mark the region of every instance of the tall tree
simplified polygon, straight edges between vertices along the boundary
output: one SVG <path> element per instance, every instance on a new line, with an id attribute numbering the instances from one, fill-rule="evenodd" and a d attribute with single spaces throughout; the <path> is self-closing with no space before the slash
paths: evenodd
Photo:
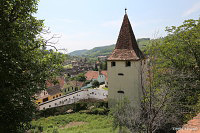
<path id="1" fill-rule="evenodd" d="M 59 72 L 61 68 L 62 59 L 62 55 L 60 53 L 50 52 L 41 49 L 46 46 L 46 42 L 40 35 L 44 28 L 42 20 L 38 20 L 33 15 L 37 10 L 38 0 L 1 0 L 0 3 L 0 69 L 0 132 L 23 132 L 30 127 L 29 123 L 32 119 L 33 114 L 36 108 L 33 97 L 38 91 L 45 89 L 45 84 L 46 80 L 51 78 Z"/>
<path id="2" fill-rule="evenodd" d="M 165 39 L 163 45 L 157 46 L 160 47 L 160 58 L 162 61 L 162 67 L 167 68 L 168 68 L 168 72 L 166 73 L 168 76 L 170 80 L 167 81 L 168 85 L 176 90 L 174 94 L 174 98 L 172 103 L 178 108 L 182 110 L 180 113 L 184 114 L 184 120 L 186 121 L 195 115 L 195 113 L 199 112 L 200 110 L 196 110 L 195 108 L 197 104 L 199 99 L 200 89 L 200 31 L 200 18 L 197 20 L 192 20 L 194 19 L 187 20 L 181 25 L 177 27 L 175 26 L 169 27 L 165 30 L 168 32 L 168 36 Z"/>

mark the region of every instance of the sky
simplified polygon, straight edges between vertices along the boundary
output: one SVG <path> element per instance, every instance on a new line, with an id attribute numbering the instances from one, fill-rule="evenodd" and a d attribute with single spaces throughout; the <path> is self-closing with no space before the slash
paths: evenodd
<path id="1" fill-rule="evenodd" d="M 52 40 L 52 42 L 56 42 L 55 46 L 59 49 L 66 49 L 68 53 L 76 50 L 89 49 L 100 46 L 110 45 L 116 43 L 119 32 L 123 19 L 125 12 L 124 8 L 127 8 L 127 13 L 133 29 L 136 38 L 157 38 L 166 36 L 165 28 L 168 26 L 178 26 L 182 24 L 184 20 L 191 19 L 198 19 L 200 16 L 200 0 L 41 0 L 38 4 L 38 12 L 34 15 L 39 19 L 44 19 L 44 25 L 48 28 L 51 33 L 44 35 L 47 40 L 53 36 L 59 37 Z"/>

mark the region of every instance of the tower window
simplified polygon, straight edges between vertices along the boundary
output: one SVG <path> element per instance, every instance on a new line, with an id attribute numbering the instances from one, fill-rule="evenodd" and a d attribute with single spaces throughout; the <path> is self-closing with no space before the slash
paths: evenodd
<path id="1" fill-rule="evenodd" d="M 123 76 L 125 74 L 121 73 L 118 73 L 119 76 Z"/>
<path id="2" fill-rule="evenodd" d="M 118 91 L 118 93 L 124 94 L 124 91 L 120 91 L 122 90 Z"/>
<path id="3" fill-rule="evenodd" d="M 131 62 L 130 61 L 126 61 L 126 67 L 127 67 L 131 66 Z"/>
<path id="4" fill-rule="evenodd" d="M 111 62 L 111 67 L 116 66 L 116 62 Z"/>

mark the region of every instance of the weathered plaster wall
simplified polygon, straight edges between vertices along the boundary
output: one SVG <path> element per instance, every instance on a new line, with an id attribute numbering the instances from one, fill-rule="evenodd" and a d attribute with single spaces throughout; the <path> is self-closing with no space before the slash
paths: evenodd
<path id="1" fill-rule="evenodd" d="M 108 93 L 109 107 L 111 107 L 115 104 L 117 100 L 124 99 L 122 98 L 127 97 L 131 103 L 132 105 L 137 106 L 139 105 L 142 91 L 141 74 L 141 61 L 131 61 L 131 66 L 127 67 L 125 66 L 125 62 L 127 61 L 114 61 L 116 62 L 116 66 L 111 67 L 111 61 L 108 61 L 107 65 L 108 69 L 108 89 L 109 87 Z M 124 91 L 124 94 L 118 93 L 118 91 Z M 117 75 L 119 74 L 124 74 L 122 75 Z"/>

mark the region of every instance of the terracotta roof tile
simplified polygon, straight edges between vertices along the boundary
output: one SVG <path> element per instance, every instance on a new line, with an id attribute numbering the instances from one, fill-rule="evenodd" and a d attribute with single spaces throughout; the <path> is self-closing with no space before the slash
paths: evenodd
<path id="1" fill-rule="evenodd" d="M 142 52 L 140 50 L 136 41 L 131 25 L 129 20 L 127 14 L 125 14 L 124 17 L 123 21 L 118 38 L 115 49 L 112 53 L 107 60 L 138 60 L 144 58 L 144 56 Z"/>
<path id="2" fill-rule="evenodd" d="M 98 71 L 87 71 L 87 73 L 85 75 L 87 80 L 97 79 L 98 77 Z"/>
<path id="3" fill-rule="evenodd" d="M 59 84 L 62 89 L 64 86 L 65 81 L 64 77 L 58 77 L 55 79 L 59 82 L 55 85 L 58 85 Z M 56 86 L 51 82 L 53 81 L 46 81 L 46 83 L 47 87 L 51 87 Z"/>
<path id="4" fill-rule="evenodd" d="M 178 129 L 177 133 L 200 133 L 200 127 L 199 129 L 200 125 L 200 114 L 199 114 L 191 120 L 186 123 L 188 124 L 183 125 L 183 126 L 179 131 Z"/>

